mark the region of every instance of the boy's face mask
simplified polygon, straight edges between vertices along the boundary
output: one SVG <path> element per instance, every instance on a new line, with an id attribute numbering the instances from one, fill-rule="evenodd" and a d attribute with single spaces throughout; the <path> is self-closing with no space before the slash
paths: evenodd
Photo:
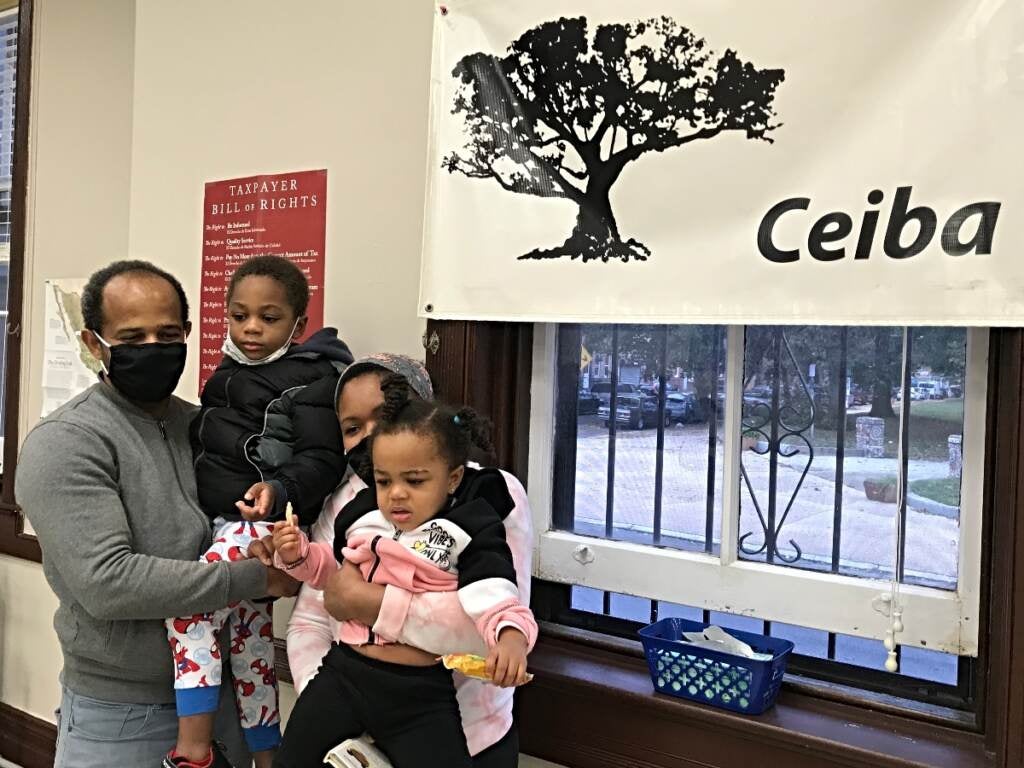
<path id="1" fill-rule="evenodd" d="M 297 318 L 287 341 L 279 348 L 264 358 L 256 359 L 248 358 L 242 349 L 235 344 L 231 337 L 230 333 L 226 334 L 221 352 L 240 365 L 251 366 L 264 365 L 276 361 L 285 355 L 292 345 L 295 332 L 301 318 Z"/>
<path id="2" fill-rule="evenodd" d="M 161 342 L 111 345 L 97 333 L 92 331 L 97 340 L 109 350 L 110 360 L 109 365 L 101 362 L 103 370 L 112 385 L 129 400 L 145 403 L 159 403 L 168 398 L 177 386 L 185 366 L 187 347 L 184 342 Z"/>

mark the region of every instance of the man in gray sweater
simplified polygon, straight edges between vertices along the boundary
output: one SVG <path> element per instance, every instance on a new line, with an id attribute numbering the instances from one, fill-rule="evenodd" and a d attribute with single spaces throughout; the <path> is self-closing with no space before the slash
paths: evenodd
<path id="1" fill-rule="evenodd" d="M 292 594 L 294 581 L 254 559 L 206 564 L 196 559 L 210 545 L 210 523 L 198 505 L 188 428 L 197 408 L 171 395 L 185 366 L 185 337 L 189 330 L 187 299 L 178 280 L 146 262 L 118 262 L 92 275 L 82 297 L 83 341 L 103 366 L 102 380 L 39 423 L 26 438 L 17 464 L 16 495 L 42 546 L 44 574 L 60 602 L 54 621 L 64 658 L 56 768 L 154 768 L 175 743 L 177 730 L 172 663 L 164 622 L 167 617 L 213 611 L 237 600 Z M 214 753 L 208 765 L 229 766 L 223 755 Z"/>

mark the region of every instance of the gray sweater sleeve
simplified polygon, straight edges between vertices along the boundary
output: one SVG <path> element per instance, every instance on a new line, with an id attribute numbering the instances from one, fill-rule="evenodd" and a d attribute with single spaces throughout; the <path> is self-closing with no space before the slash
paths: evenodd
<path id="1" fill-rule="evenodd" d="M 59 576 L 65 588 L 90 615 L 102 620 L 158 619 L 217 610 L 236 600 L 259 598 L 266 593 L 266 569 L 257 560 L 211 563 L 198 562 L 198 553 L 182 553 L 182 560 L 135 552 L 132 532 L 110 461 L 110 450 L 93 432 L 65 422 L 55 421 L 41 424 L 27 437 L 21 452 L 16 475 L 17 500 L 37 533 L 47 563 Z M 153 497 L 154 514 L 160 514 L 161 497 Z M 171 553 L 175 543 L 168 542 Z"/>

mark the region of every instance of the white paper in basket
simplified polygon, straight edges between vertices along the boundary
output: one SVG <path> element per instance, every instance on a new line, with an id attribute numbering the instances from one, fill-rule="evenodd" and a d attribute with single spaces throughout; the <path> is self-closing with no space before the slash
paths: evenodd
<path id="1" fill-rule="evenodd" d="M 766 662 L 774 657 L 770 654 L 758 653 L 749 645 L 728 634 L 720 627 L 712 625 L 708 627 L 702 632 L 683 632 L 683 641 L 690 645 Z"/>

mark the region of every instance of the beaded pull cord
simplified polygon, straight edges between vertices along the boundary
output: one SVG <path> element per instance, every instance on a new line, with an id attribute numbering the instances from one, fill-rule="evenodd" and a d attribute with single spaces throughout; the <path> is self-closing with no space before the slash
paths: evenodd
<path id="1" fill-rule="evenodd" d="M 901 577 L 903 570 L 903 541 L 904 531 L 902 523 L 903 512 L 906 508 L 905 438 L 910 412 L 910 403 L 906 393 L 906 384 L 910 375 L 909 346 L 909 329 L 905 326 L 902 330 L 903 342 L 903 352 L 901 372 L 901 390 L 903 394 L 900 411 L 898 444 L 897 451 L 897 506 L 894 518 L 894 536 L 893 569 L 889 593 L 878 596 L 872 603 L 874 610 L 891 619 L 883 641 L 887 654 L 885 669 L 893 674 L 899 670 L 899 662 L 897 654 L 897 636 L 904 631 L 903 617 L 904 607 L 900 600 Z"/>

